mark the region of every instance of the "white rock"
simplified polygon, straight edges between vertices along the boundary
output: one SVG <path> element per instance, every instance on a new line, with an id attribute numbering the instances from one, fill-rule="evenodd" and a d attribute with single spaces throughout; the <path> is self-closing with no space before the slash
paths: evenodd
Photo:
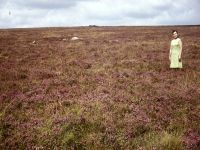
<path id="1" fill-rule="evenodd" d="M 35 40 L 31 43 L 36 44 L 36 41 Z"/>
<path id="2" fill-rule="evenodd" d="M 72 37 L 71 39 L 72 41 L 79 40 L 79 38 L 77 37 Z"/>

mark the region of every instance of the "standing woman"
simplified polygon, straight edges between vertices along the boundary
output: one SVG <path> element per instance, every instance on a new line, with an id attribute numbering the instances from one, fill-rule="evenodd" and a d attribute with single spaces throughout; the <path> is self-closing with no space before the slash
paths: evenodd
<path id="1" fill-rule="evenodd" d="M 178 31 L 174 30 L 172 32 L 173 39 L 171 40 L 170 51 L 169 56 L 170 64 L 170 68 L 182 68 L 182 62 L 181 58 L 182 50 L 182 42 L 180 38 L 179 39 Z"/>

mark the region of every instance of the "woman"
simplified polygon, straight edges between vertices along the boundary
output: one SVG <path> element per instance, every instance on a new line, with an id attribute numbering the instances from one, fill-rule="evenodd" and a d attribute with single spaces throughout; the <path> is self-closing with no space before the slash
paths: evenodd
<path id="1" fill-rule="evenodd" d="M 179 39 L 178 31 L 174 30 L 172 31 L 173 37 L 172 41 L 171 39 L 170 51 L 169 56 L 170 64 L 170 68 L 182 68 L 182 62 L 181 58 L 182 50 L 182 42 L 180 38 Z"/>

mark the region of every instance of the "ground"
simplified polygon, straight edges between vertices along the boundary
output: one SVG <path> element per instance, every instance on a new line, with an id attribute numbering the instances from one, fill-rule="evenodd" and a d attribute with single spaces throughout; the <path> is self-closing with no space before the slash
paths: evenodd
<path id="1" fill-rule="evenodd" d="M 200 44 L 200 26 L 167 26 L 145 27 L 104 27 L 93 26 L 89 27 L 59 28 L 0 29 L 0 149 L 84 149 L 99 150 L 103 149 L 156 150 L 196 150 L 200 148 Z M 169 47 L 172 29 L 178 30 L 183 43 L 183 51 L 182 55 L 183 69 L 179 70 L 169 69 Z M 76 40 L 71 40 L 73 36 L 80 38 Z"/>

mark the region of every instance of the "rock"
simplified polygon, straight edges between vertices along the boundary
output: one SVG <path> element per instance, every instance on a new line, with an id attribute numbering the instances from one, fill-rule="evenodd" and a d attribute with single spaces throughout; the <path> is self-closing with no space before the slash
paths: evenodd
<path id="1" fill-rule="evenodd" d="M 79 38 L 77 37 L 72 37 L 71 39 L 72 41 L 79 40 Z"/>
<path id="2" fill-rule="evenodd" d="M 113 42 L 118 43 L 120 41 L 118 40 L 113 40 Z"/>
<path id="3" fill-rule="evenodd" d="M 56 74 L 57 75 L 61 75 L 61 71 L 57 71 Z"/>
<path id="4" fill-rule="evenodd" d="M 68 40 L 65 38 L 61 40 L 66 41 Z"/>
<path id="5" fill-rule="evenodd" d="M 32 43 L 32 44 L 36 44 L 36 43 L 35 39 Z"/>
<path id="6" fill-rule="evenodd" d="M 119 40 L 109 40 L 109 43 L 119 43 Z"/>

